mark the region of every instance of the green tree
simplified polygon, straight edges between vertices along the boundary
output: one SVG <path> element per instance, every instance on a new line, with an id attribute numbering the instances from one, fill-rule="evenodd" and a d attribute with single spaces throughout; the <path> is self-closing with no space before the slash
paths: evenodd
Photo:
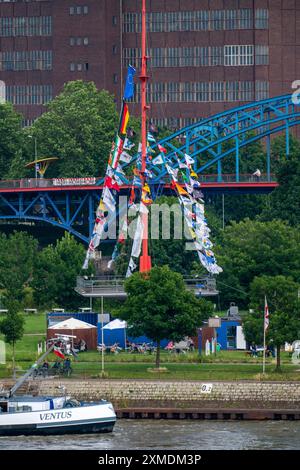
<path id="1" fill-rule="evenodd" d="M 224 203 L 224 225 L 228 225 L 232 221 L 240 222 L 246 218 L 253 220 L 260 217 L 265 210 L 268 204 L 268 196 L 260 194 L 242 194 L 237 196 L 236 194 L 225 194 L 223 200 L 222 195 L 215 195 L 209 198 L 209 205 L 207 205 L 209 211 L 212 207 L 221 224 L 223 216 L 223 201 Z M 238 199 L 238 205 L 237 202 L 237 197 Z"/>
<path id="2" fill-rule="evenodd" d="M 6 297 L 5 306 L 7 308 L 8 312 L 4 320 L 1 321 L 0 326 L 0 332 L 4 335 L 6 343 L 12 345 L 12 364 L 13 376 L 15 379 L 15 348 L 16 342 L 22 338 L 24 333 L 24 317 L 19 313 L 20 306 L 19 302 L 10 297 Z"/>
<path id="3" fill-rule="evenodd" d="M 187 290 L 181 275 L 170 270 L 166 265 L 162 267 L 154 267 L 148 274 L 137 273 L 133 274 L 125 283 L 125 289 L 127 293 L 127 298 L 124 304 L 117 310 L 117 314 L 129 323 L 131 335 L 138 336 L 144 334 L 157 343 L 156 358 L 156 367 L 159 368 L 160 364 L 160 345 L 162 340 L 168 338 L 177 341 L 181 339 L 186 335 L 194 335 L 197 327 L 201 325 L 202 320 L 209 317 L 212 311 L 212 305 L 208 302 L 204 300 L 198 300 L 191 292 Z"/>
<path id="4" fill-rule="evenodd" d="M 50 245 L 41 251 L 37 260 L 32 283 L 34 290 L 34 297 L 38 305 L 52 307 L 54 304 L 68 308 L 77 308 L 80 301 L 78 294 L 74 290 L 76 283 L 76 277 L 80 274 L 85 254 L 85 250 L 84 246 L 76 241 L 73 236 L 66 232 L 63 238 L 57 241 L 56 246 Z"/>
<path id="5" fill-rule="evenodd" d="M 279 219 L 287 221 L 291 225 L 300 225 L 300 161 L 299 157 L 300 153 L 300 142 L 290 135 L 290 154 L 288 158 L 286 157 L 285 140 L 283 135 L 273 142 L 272 151 L 272 156 L 275 161 L 276 167 L 276 175 L 279 186 L 271 194 L 268 199 L 268 203 L 264 209 L 261 216 L 261 220 Z"/>
<path id="6" fill-rule="evenodd" d="M 65 177 L 94 176 L 103 176 L 105 167 L 107 162 L 118 123 L 118 118 L 113 97 L 106 91 L 98 91 L 93 82 L 86 82 L 78 80 L 66 84 L 61 92 L 48 106 L 49 110 L 36 120 L 30 132 L 37 140 L 39 157 L 46 156 L 55 156 L 59 158 L 55 165 L 49 168 L 48 177 L 55 176 Z"/>
<path id="7" fill-rule="evenodd" d="M 223 267 L 223 272 L 218 277 L 222 306 L 228 306 L 231 301 L 235 301 L 241 306 L 248 306 L 248 296 L 250 284 L 256 276 L 263 274 L 271 276 L 283 275 L 292 277 L 296 282 L 300 282 L 300 254 L 299 249 L 300 235 L 298 230 L 281 221 L 276 220 L 268 222 L 252 221 L 247 219 L 239 223 L 234 222 L 225 228 L 216 247 L 216 253 L 219 265 Z"/>
<path id="8" fill-rule="evenodd" d="M 5 233 L 0 235 L 0 288 L 5 290 L 9 295 L 20 301 L 22 301 L 24 294 L 24 289 L 30 285 L 33 276 L 34 266 L 38 251 L 38 243 L 36 239 L 24 232 L 15 232 L 6 237 Z"/>
<path id="9" fill-rule="evenodd" d="M 16 112 L 10 103 L 0 103 L 0 179 L 7 179 L 18 176 L 15 174 L 16 164 L 21 165 L 18 170 L 21 177 L 23 172 L 24 164 L 22 158 L 23 134 L 21 126 L 22 120 L 22 116 Z"/>
<path id="10" fill-rule="evenodd" d="M 291 343 L 300 336 L 300 303 L 298 296 L 299 283 L 294 282 L 291 278 L 280 275 L 278 276 L 261 276 L 255 277 L 250 286 L 250 297 L 251 301 L 250 306 L 254 313 L 248 314 L 244 319 L 243 327 L 247 341 L 259 344 L 263 344 L 264 306 L 264 300 L 266 295 L 269 309 L 269 326 L 266 332 L 266 340 L 269 345 L 271 341 L 276 346 L 277 354 L 277 360 L 276 369 L 280 370 L 280 351 L 281 347 L 286 341 Z"/>

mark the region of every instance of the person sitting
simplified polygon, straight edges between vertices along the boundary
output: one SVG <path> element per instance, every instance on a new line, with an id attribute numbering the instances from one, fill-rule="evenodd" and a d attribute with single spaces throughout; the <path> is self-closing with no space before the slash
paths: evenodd
<path id="1" fill-rule="evenodd" d="M 257 357 L 258 356 L 257 351 L 256 344 L 253 342 L 250 346 L 250 350 L 253 357 Z"/>

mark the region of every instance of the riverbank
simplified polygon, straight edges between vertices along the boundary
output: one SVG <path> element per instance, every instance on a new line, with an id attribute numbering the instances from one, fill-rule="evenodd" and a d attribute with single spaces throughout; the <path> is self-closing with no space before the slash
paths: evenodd
<path id="1" fill-rule="evenodd" d="M 22 393 L 32 393 L 38 395 L 58 395 L 62 392 L 57 386 L 66 386 L 66 393 L 80 400 L 89 401 L 104 399 L 111 401 L 117 411 L 118 416 L 123 418 L 210 419 L 300 419 L 300 382 L 219 381 L 215 382 L 156 380 L 116 380 L 98 379 L 82 380 L 68 379 L 64 380 L 56 379 L 46 379 L 42 380 L 31 380 L 22 389 Z M 2 380 L 0 384 L 7 388 L 12 385 L 12 381 Z"/>

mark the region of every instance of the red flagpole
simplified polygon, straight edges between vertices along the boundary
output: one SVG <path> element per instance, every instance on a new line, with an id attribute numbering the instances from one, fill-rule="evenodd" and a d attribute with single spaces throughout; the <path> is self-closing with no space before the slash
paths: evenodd
<path id="1" fill-rule="evenodd" d="M 142 161 L 141 169 L 142 177 L 142 183 L 144 186 L 145 180 L 146 163 L 147 145 L 147 111 L 149 108 L 146 101 L 146 95 L 147 83 L 149 78 L 147 75 L 147 66 L 146 43 L 146 0 L 142 0 L 142 32 L 141 36 L 142 42 L 142 59 L 140 79 L 141 81 L 141 109 L 142 127 L 141 125 Z M 148 272 L 151 268 L 151 258 L 148 253 L 148 214 L 142 214 L 143 229 L 142 252 L 140 259 L 140 272 Z"/>

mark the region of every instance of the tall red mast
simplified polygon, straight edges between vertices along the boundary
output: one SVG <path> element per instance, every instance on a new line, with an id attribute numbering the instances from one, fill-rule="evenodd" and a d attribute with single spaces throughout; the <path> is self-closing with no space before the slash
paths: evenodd
<path id="1" fill-rule="evenodd" d="M 146 177 L 145 178 L 147 147 L 147 111 L 149 108 L 146 101 L 146 97 L 147 83 L 149 78 L 147 75 L 147 66 L 146 43 L 146 0 L 142 0 L 142 36 L 141 34 L 142 43 L 141 50 L 142 54 L 141 75 L 140 73 L 141 87 L 141 112 L 142 124 L 141 128 L 142 158 L 141 172 L 142 174 L 142 184 L 144 185 Z M 140 272 L 148 272 L 151 268 L 151 258 L 148 253 L 148 214 L 142 214 L 143 229 L 142 252 L 140 259 Z"/>

